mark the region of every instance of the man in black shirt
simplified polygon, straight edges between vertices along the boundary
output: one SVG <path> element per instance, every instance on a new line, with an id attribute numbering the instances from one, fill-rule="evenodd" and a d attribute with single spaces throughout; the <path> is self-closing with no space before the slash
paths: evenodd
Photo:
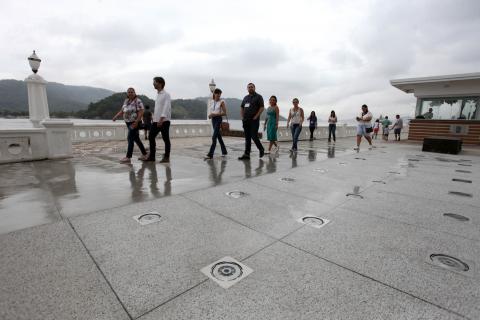
<path id="1" fill-rule="evenodd" d="M 247 85 L 248 94 L 243 100 L 241 106 L 241 115 L 242 119 L 245 138 L 245 151 L 243 155 L 237 159 L 242 160 L 250 160 L 251 142 L 252 138 L 258 148 L 260 155 L 260 159 L 264 154 L 264 150 L 263 146 L 260 141 L 258 136 L 258 132 L 260 123 L 260 116 L 264 109 L 264 102 L 263 97 L 255 92 L 255 86 L 252 82 Z"/>

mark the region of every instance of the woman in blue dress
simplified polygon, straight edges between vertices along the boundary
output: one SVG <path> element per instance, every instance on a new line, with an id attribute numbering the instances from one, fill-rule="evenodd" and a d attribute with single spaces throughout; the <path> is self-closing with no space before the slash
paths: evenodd
<path id="1" fill-rule="evenodd" d="M 270 153 L 273 146 L 277 149 L 274 151 L 278 152 L 279 148 L 277 142 L 277 135 L 279 116 L 279 109 L 277 105 L 277 100 L 276 96 L 271 96 L 269 100 L 269 106 L 267 109 L 266 118 L 264 124 L 264 128 L 267 132 L 267 139 L 269 143 L 268 153 Z"/>

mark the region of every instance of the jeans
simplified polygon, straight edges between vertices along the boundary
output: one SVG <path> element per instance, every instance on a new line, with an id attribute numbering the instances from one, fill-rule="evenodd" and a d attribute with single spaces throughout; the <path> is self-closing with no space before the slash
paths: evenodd
<path id="1" fill-rule="evenodd" d="M 249 155 L 251 151 L 251 140 L 253 140 L 259 151 L 264 151 L 263 145 L 261 143 L 258 137 L 258 131 L 260 123 L 259 119 L 255 120 L 251 119 L 244 119 L 243 122 L 243 126 L 245 138 L 245 155 Z"/>
<path id="2" fill-rule="evenodd" d="M 310 131 L 310 139 L 313 140 L 314 136 L 313 138 L 313 134 L 316 128 L 314 127 L 309 127 Z"/>
<path id="3" fill-rule="evenodd" d="M 149 160 L 155 160 L 156 148 L 156 143 L 155 139 L 159 132 L 161 132 L 163 141 L 164 141 L 165 147 L 165 152 L 164 157 L 169 159 L 171 146 L 169 135 L 170 121 L 164 121 L 161 127 L 158 127 L 156 122 L 153 123 L 149 133 L 149 139 L 150 151 Z"/>
<path id="4" fill-rule="evenodd" d="M 333 135 L 333 140 L 336 141 L 336 134 L 335 136 L 336 128 L 336 124 L 331 124 L 333 123 L 329 124 L 329 132 L 328 141 L 331 141 L 331 135 Z"/>
<path id="5" fill-rule="evenodd" d="M 300 133 L 301 133 L 302 127 L 300 124 L 292 124 L 291 126 L 291 130 L 293 142 L 292 148 L 293 150 L 297 150 L 297 145 Z"/>
<path id="6" fill-rule="evenodd" d="M 135 122 L 129 122 L 127 123 L 126 124 L 128 129 L 128 133 L 127 138 L 128 144 L 126 157 L 128 158 L 132 158 L 133 151 L 134 147 L 134 143 L 136 143 L 140 150 L 143 155 L 147 154 L 146 153 L 144 146 L 139 137 L 139 130 L 138 126 L 134 128 L 132 128 L 132 124 Z"/>
<path id="7" fill-rule="evenodd" d="M 221 135 L 220 129 L 222 121 L 222 116 L 212 117 L 212 125 L 213 129 L 212 142 L 209 153 L 208 154 L 209 156 L 213 156 L 216 146 L 217 138 L 221 146 L 222 154 L 227 154 L 227 151 Z"/>

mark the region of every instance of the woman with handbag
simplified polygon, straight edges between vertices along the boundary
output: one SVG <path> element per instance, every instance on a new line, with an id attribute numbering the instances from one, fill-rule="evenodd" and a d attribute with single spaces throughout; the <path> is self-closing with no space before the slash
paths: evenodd
<path id="1" fill-rule="evenodd" d="M 269 142 L 268 154 L 270 153 L 273 146 L 275 146 L 275 151 L 278 152 L 279 148 L 277 142 L 277 135 L 279 116 L 279 109 L 277 105 L 277 100 L 276 96 L 271 96 L 269 100 L 269 106 L 266 111 L 267 116 L 264 123 L 264 131 L 267 130 L 267 138 Z"/>
<path id="2" fill-rule="evenodd" d="M 206 155 L 205 159 L 212 159 L 216 146 L 217 138 L 220 144 L 222 152 L 222 156 L 227 156 L 227 150 L 224 143 L 221 135 L 222 117 L 227 115 L 226 106 L 224 100 L 220 99 L 222 93 L 221 89 L 216 88 L 213 93 L 213 98 L 209 107 L 209 112 L 208 118 L 212 120 L 213 133 L 212 138 L 212 142 L 209 153 Z"/>
<path id="3" fill-rule="evenodd" d="M 139 137 L 139 128 L 142 118 L 144 111 L 144 107 L 142 102 L 137 96 L 133 88 L 128 88 L 127 93 L 127 99 L 125 99 L 123 104 L 119 112 L 114 116 L 112 120 L 115 121 L 119 117 L 123 115 L 124 120 L 126 124 L 128 130 L 128 134 L 127 138 L 128 144 L 126 156 L 119 161 L 122 163 L 130 164 L 133 155 L 134 143 L 136 143 L 140 150 L 142 154 L 139 160 L 145 160 L 147 154 L 144 146 L 142 142 Z"/>
<path id="4" fill-rule="evenodd" d="M 358 121 L 357 130 L 357 147 L 353 149 L 359 151 L 362 136 L 366 137 L 365 138 L 368 142 L 370 146 L 369 149 L 373 148 L 372 147 L 372 140 L 370 136 L 370 134 L 373 130 L 371 123 L 372 117 L 373 117 L 371 113 L 368 109 L 368 106 L 364 104 L 361 108 L 362 110 L 361 114 L 358 114 L 360 115 L 356 117 L 357 123 Z"/>

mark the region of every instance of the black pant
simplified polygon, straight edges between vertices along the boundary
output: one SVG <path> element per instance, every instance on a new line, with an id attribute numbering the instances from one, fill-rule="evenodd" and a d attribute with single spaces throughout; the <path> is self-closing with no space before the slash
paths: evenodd
<path id="1" fill-rule="evenodd" d="M 149 133 L 149 139 L 150 151 L 149 160 L 155 160 L 156 147 L 156 143 L 155 139 L 159 132 L 161 132 L 163 141 L 164 141 L 165 147 L 165 152 L 164 156 L 165 158 L 169 158 L 171 145 L 169 135 L 170 121 L 164 121 L 160 128 L 158 127 L 156 122 L 153 123 Z"/>
<path id="2" fill-rule="evenodd" d="M 126 158 L 131 158 L 133 153 L 134 145 L 135 142 L 144 156 L 146 153 L 144 146 L 139 137 L 139 130 L 138 126 L 134 128 L 133 129 L 132 125 L 134 122 L 130 122 L 126 123 L 128 129 L 128 133 L 127 138 L 128 144 Z"/>
<path id="3" fill-rule="evenodd" d="M 261 143 L 258 137 L 258 131 L 260 123 L 259 119 L 255 120 L 251 119 L 244 119 L 243 122 L 243 126 L 245 138 L 245 155 L 249 155 L 251 151 L 251 140 L 253 140 L 259 151 L 264 151 L 263 145 Z"/>
<path id="4" fill-rule="evenodd" d="M 212 142 L 208 155 L 213 156 L 216 146 L 216 145 L 217 138 L 220 144 L 222 152 L 223 155 L 227 154 L 227 150 L 223 141 L 220 130 L 221 125 L 222 121 L 222 116 L 212 117 L 212 125 L 213 129 Z"/>
<path id="5" fill-rule="evenodd" d="M 329 124 L 329 132 L 328 141 L 331 141 L 331 135 L 333 135 L 333 140 L 336 141 L 336 137 L 335 133 L 336 129 L 336 124 Z"/>
<path id="6" fill-rule="evenodd" d="M 310 139 L 311 139 L 315 138 L 313 136 L 313 134 L 316 128 L 314 127 L 309 127 L 310 131 Z"/>

